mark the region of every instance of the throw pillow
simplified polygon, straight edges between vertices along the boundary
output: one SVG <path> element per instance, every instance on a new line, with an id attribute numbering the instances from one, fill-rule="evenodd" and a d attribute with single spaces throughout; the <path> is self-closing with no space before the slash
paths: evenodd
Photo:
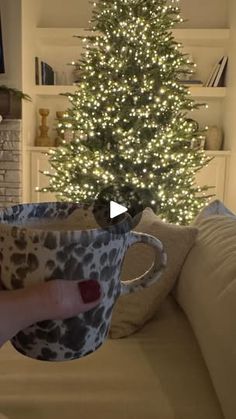
<path id="1" fill-rule="evenodd" d="M 208 217 L 212 215 L 220 215 L 235 216 L 221 201 L 217 199 L 218 200 L 215 200 L 210 203 L 205 207 L 202 210 L 199 214 L 195 219 L 193 223 L 193 225 L 197 223 L 199 221 Z"/>
<path id="2" fill-rule="evenodd" d="M 149 320 L 153 317 L 161 303 L 173 287 L 177 278 L 186 256 L 193 245 L 197 234 L 197 229 L 192 227 L 185 227 L 169 224 L 164 222 L 158 217 L 154 213 L 149 207 L 143 211 L 141 220 L 135 231 L 146 233 L 154 236 L 161 240 L 167 253 L 167 268 L 161 279 L 150 287 L 138 292 L 128 295 L 120 296 L 113 310 L 113 314 L 111 326 L 109 334 L 110 338 L 119 338 L 127 336 L 137 331 Z M 129 280 L 135 278 L 145 272 L 150 266 L 154 258 L 153 249 L 143 244 L 139 244 L 131 247 L 128 251 L 124 261 L 121 278 L 124 280 Z"/>
<path id="3" fill-rule="evenodd" d="M 176 289 L 176 298 L 188 317 L 196 336 L 220 401 L 226 419 L 235 419 L 236 401 L 235 395 L 236 383 L 236 325 L 235 321 L 236 315 L 236 218 L 231 216 L 216 215 L 195 221 L 195 225 L 200 229 L 195 245 L 189 254 L 182 269 Z"/>

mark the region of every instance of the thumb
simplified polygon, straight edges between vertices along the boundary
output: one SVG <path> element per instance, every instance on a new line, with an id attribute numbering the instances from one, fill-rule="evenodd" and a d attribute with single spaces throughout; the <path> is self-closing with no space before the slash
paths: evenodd
<path id="1" fill-rule="evenodd" d="M 27 288 L 10 291 L 0 291 L 0 346 L 9 339 L 21 330 L 36 322 L 47 320 L 66 319 L 87 311 L 97 306 L 102 301 L 102 291 L 99 283 L 95 280 L 77 281 L 53 280 L 28 286 Z"/>

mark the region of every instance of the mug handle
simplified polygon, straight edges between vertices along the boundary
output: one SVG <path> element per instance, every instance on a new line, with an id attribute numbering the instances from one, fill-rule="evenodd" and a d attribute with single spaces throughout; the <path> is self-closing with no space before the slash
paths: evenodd
<path id="1" fill-rule="evenodd" d="M 167 262 L 167 256 L 164 250 L 162 242 L 153 236 L 144 233 L 132 232 L 131 230 L 130 234 L 127 249 L 131 246 L 136 243 L 144 243 L 154 247 L 156 252 L 154 261 L 149 270 L 139 277 L 128 281 L 121 281 L 121 295 L 123 295 L 139 291 L 150 286 L 158 281 L 161 277 L 166 266 Z"/>

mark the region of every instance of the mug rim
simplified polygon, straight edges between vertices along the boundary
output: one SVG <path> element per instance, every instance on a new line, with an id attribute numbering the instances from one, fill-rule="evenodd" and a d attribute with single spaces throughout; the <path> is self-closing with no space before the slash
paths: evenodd
<path id="1" fill-rule="evenodd" d="M 16 228 L 15 229 L 16 232 L 28 231 L 30 233 L 52 233 L 58 235 L 65 233 L 67 234 L 85 232 L 98 232 L 102 233 L 107 232 L 110 234 L 122 234 L 126 233 L 132 229 L 132 217 L 127 213 L 122 214 L 123 218 L 118 222 L 109 226 L 105 227 L 91 228 L 72 229 L 60 230 L 50 230 L 50 228 L 46 229 L 47 228 L 42 229 L 37 227 L 30 228 L 32 227 L 25 225 L 19 225 L 12 223 L 7 222 L 5 223 L 1 215 L 7 214 L 11 209 L 11 211 L 17 208 L 25 208 L 33 206 L 38 207 L 42 206 L 55 208 L 57 206 L 70 206 L 75 209 L 67 215 L 70 216 L 77 209 L 91 209 L 94 205 L 83 203 L 76 203 L 68 201 L 47 201 L 49 202 L 31 203 L 22 203 L 0 209 L 0 224 L 8 229 Z M 122 230 L 122 226 L 125 231 L 116 231 L 119 227 Z M 54 219 L 49 217 L 42 217 L 45 219 Z M 126 223 L 128 228 L 126 232 L 125 227 Z M 105 205 L 99 205 L 99 207 L 105 207 Z M 58 217 L 61 221 L 64 219 Z M 30 219 L 36 218 L 35 216 Z"/>

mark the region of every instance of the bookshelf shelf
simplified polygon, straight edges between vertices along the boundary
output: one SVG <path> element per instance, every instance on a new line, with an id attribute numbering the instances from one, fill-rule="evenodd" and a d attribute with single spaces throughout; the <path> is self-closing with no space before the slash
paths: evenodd
<path id="1" fill-rule="evenodd" d="M 41 85 L 39 86 L 35 86 L 34 91 L 34 93 L 38 96 L 42 97 L 51 96 L 56 96 L 61 94 L 62 93 L 71 93 L 71 94 L 75 93 L 77 86 L 69 86 L 71 85 L 65 86 L 60 85 L 52 86 L 47 86 Z M 195 86 L 189 88 L 190 92 L 192 96 L 198 98 L 198 97 L 203 98 L 224 98 L 226 95 L 226 88 L 219 87 L 221 88 L 214 87 L 216 88 L 208 87 L 195 87 Z"/>
<path id="2" fill-rule="evenodd" d="M 34 91 L 34 93 L 38 96 L 44 97 L 45 96 L 57 96 L 61 94 L 67 93 L 71 93 L 71 94 L 75 93 L 76 89 L 76 86 L 72 86 L 68 85 L 65 86 L 61 85 L 57 85 L 49 86 L 41 85 L 39 86 L 35 86 Z"/>
<path id="3" fill-rule="evenodd" d="M 191 93 L 192 96 L 198 98 L 225 98 L 226 94 L 226 88 L 224 87 L 190 87 L 189 89 Z"/>
<path id="4" fill-rule="evenodd" d="M 217 151 L 213 150 L 209 151 L 210 150 L 205 150 L 205 154 L 208 156 L 212 156 L 216 157 L 223 156 L 227 157 L 231 155 L 231 151 L 229 150 L 223 150 Z"/>
<path id="5" fill-rule="evenodd" d="M 229 156 L 231 155 L 231 151 L 227 150 L 219 150 L 221 151 L 213 150 L 205 150 L 205 154 L 208 156 L 216 156 L 214 157 L 221 156 Z M 48 153 L 50 149 L 54 149 L 56 147 L 44 147 L 32 146 L 28 146 L 27 148 L 26 146 L 26 151 L 31 152 L 37 152 Z"/>

